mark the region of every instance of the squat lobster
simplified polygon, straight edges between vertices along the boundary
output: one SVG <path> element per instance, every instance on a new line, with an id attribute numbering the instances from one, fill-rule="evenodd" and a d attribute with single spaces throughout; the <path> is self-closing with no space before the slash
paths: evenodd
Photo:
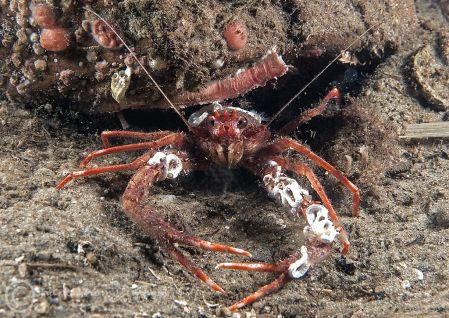
<path id="1" fill-rule="evenodd" d="M 146 133 L 127 131 L 111 131 L 102 133 L 104 149 L 92 152 L 82 161 L 81 166 L 87 165 L 92 159 L 114 153 L 141 150 L 147 151 L 131 163 L 83 170 L 71 173 L 56 186 L 60 189 L 73 179 L 102 173 L 129 170 L 137 170 L 125 190 L 122 200 L 125 213 L 148 235 L 154 239 L 167 252 L 191 272 L 215 291 L 223 292 L 222 288 L 208 277 L 201 269 L 197 267 L 176 247 L 175 243 L 197 247 L 201 249 L 250 256 L 248 251 L 202 240 L 194 236 L 187 235 L 173 228 L 163 220 L 152 207 L 144 204 L 143 197 L 155 182 L 167 179 L 174 179 L 182 173 L 186 174 L 193 170 L 204 169 L 213 164 L 233 168 L 238 166 L 247 168 L 263 178 L 264 183 L 270 194 L 285 204 L 290 206 L 295 214 L 311 215 L 316 210 L 325 212 L 326 222 L 328 213 L 331 224 L 327 226 L 333 228 L 343 246 L 342 254 L 348 253 L 350 244 L 346 234 L 323 188 L 315 174 L 308 166 L 282 155 L 286 150 L 293 150 L 310 159 L 341 181 L 353 194 L 353 215 L 357 215 L 360 197 L 358 189 L 344 175 L 323 159 L 293 139 L 286 137 L 273 137 L 268 128 L 256 114 L 234 107 L 223 107 L 217 103 L 203 108 L 189 117 L 189 133 L 160 132 Z M 289 267 L 296 262 L 301 254 L 296 253 L 285 260 L 274 265 L 234 264 L 221 264 L 217 267 L 259 271 L 282 272 L 281 276 L 273 283 L 265 287 L 257 294 L 232 307 L 234 309 L 250 303 L 264 295 L 280 288 L 292 275 L 288 276 Z M 333 239 L 312 238 L 310 242 L 308 255 L 311 264 L 316 263 L 330 253 Z M 283 170 L 290 171 L 300 176 L 306 176 L 314 189 L 318 193 L 323 205 L 314 203 L 306 190 L 301 188 L 296 181 L 283 174 Z M 145 142 L 109 147 L 109 138 L 122 137 L 146 140 Z M 316 115 L 321 113 L 330 100 L 339 98 L 338 89 L 333 89 L 313 111 Z M 308 115 L 303 117 L 311 118 L 309 110 Z M 159 151 L 168 146 L 174 147 Z"/>
<path id="2" fill-rule="evenodd" d="M 309 225 L 303 230 L 307 240 L 304 246 L 287 258 L 274 264 L 254 263 L 223 263 L 216 266 L 220 268 L 254 271 L 279 272 L 280 277 L 229 308 L 233 310 L 249 304 L 269 293 L 276 291 L 293 278 L 300 278 L 313 265 L 319 262 L 331 253 L 333 241 L 337 237 L 343 246 L 342 255 L 349 251 L 350 244 L 348 238 L 332 205 L 316 175 L 308 166 L 284 155 L 287 150 L 291 150 L 306 157 L 341 181 L 352 192 L 353 198 L 352 215 L 358 215 L 360 196 L 358 188 L 333 166 L 304 146 L 289 137 L 272 135 L 268 127 L 274 118 L 265 124 L 259 115 L 240 108 L 223 106 L 217 103 L 206 106 L 191 115 L 188 120 L 184 119 L 179 109 L 166 98 L 168 102 L 181 117 L 188 127 L 188 133 L 164 131 L 145 133 L 129 131 L 115 131 L 103 132 L 101 136 L 105 148 L 91 153 L 80 163 L 83 168 L 93 159 L 115 153 L 142 150 L 147 151 L 131 163 L 101 167 L 72 172 L 57 185 L 58 190 L 62 188 L 72 179 L 109 172 L 136 170 L 123 195 L 122 200 L 124 211 L 143 231 L 157 242 L 161 248 L 173 257 L 189 271 L 215 291 L 224 292 L 222 288 L 180 251 L 176 244 L 187 245 L 206 250 L 249 256 L 249 251 L 203 240 L 176 230 L 163 220 L 153 208 L 145 203 L 144 196 L 154 183 L 166 179 L 172 179 L 195 170 L 205 169 L 214 164 L 230 168 L 243 167 L 263 178 L 263 182 L 270 195 L 291 208 L 292 214 L 305 216 Z M 325 97 L 318 106 L 307 111 L 280 129 L 285 136 L 299 125 L 322 113 L 330 101 L 339 101 L 341 96 L 335 87 Z M 300 187 L 296 180 L 287 176 L 284 170 L 300 176 L 305 176 L 321 199 L 321 203 L 312 201 L 308 191 Z M 110 138 L 132 138 L 143 142 L 111 147 L 109 142 Z M 269 58 L 276 58 L 278 63 L 284 63 L 276 53 Z M 137 61 L 151 79 L 149 74 L 136 58 Z"/>

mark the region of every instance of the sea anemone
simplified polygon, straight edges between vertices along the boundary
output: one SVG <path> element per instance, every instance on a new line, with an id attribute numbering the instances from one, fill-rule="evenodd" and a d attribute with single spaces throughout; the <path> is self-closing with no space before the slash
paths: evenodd
<path id="1" fill-rule="evenodd" d="M 57 20 L 54 11 L 52 7 L 46 4 L 40 3 L 42 4 L 37 4 L 33 6 L 32 7 L 32 16 L 37 25 L 38 25 L 42 28 L 49 29 L 53 28 L 57 26 Z"/>
<path id="2" fill-rule="evenodd" d="M 101 20 L 95 20 L 92 24 L 92 34 L 97 43 L 106 48 L 110 49 L 119 47 L 121 43 L 119 39 L 113 31 Z"/>
<path id="3" fill-rule="evenodd" d="M 223 35 L 227 43 L 228 47 L 232 50 L 238 50 L 243 48 L 246 44 L 248 37 L 248 32 L 246 26 L 242 23 L 238 21 L 232 21 L 224 28 Z"/>
<path id="4" fill-rule="evenodd" d="M 62 51 L 66 49 L 70 46 L 71 40 L 71 34 L 67 29 L 60 27 L 49 29 L 43 29 L 41 33 L 40 39 L 40 43 L 43 48 L 49 51 L 57 52 Z"/>

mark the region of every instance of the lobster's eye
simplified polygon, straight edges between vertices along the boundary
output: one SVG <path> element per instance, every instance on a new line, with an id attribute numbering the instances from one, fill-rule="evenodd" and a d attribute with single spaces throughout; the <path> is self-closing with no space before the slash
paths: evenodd
<path id="1" fill-rule="evenodd" d="M 212 116 L 211 115 L 208 119 L 208 124 L 210 127 L 214 127 L 215 125 L 215 118 Z"/>
<path id="2" fill-rule="evenodd" d="M 241 129 L 246 127 L 247 125 L 247 119 L 244 117 L 240 117 L 237 124 L 237 127 Z"/>

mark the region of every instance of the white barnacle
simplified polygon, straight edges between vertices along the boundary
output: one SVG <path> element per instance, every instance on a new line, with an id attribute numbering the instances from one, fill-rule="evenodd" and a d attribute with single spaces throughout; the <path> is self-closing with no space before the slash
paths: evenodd
<path id="1" fill-rule="evenodd" d="M 276 199 L 283 205 L 287 205 L 291 207 L 291 212 L 294 213 L 296 212 L 296 208 L 302 203 L 305 197 L 309 196 L 309 192 L 301 187 L 300 186 L 295 179 L 286 176 L 285 174 L 281 173 L 281 167 L 277 163 L 273 161 L 269 161 L 268 164 L 270 167 L 274 167 L 272 171 L 263 177 L 263 181 L 268 191 L 268 195 Z"/>
<path id="2" fill-rule="evenodd" d="M 168 154 L 168 155 L 163 152 L 158 152 L 148 161 L 148 165 L 153 166 L 158 166 L 161 168 L 162 176 L 165 180 L 165 178 L 173 179 L 177 177 L 182 171 L 182 161 L 177 155 L 173 154 Z"/>
<path id="3" fill-rule="evenodd" d="M 296 261 L 289 266 L 288 269 L 289 276 L 296 279 L 303 277 L 309 269 L 311 265 L 310 263 L 306 246 L 301 246 L 301 258 Z"/>
<path id="4" fill-rule="evenodd" d="M 164 159 L 166 158 L 166 154 L 162 152 L 157 152 L 153 157 L 149 159 L 148 164 L 151 166 L 159 165 L 159 164 L 163 163 Z"/>
<path id="5" fill-rule="evenodd" d="M 306 210 L 306 218 L 309 225 L 304 228 L 304 236 L 310 240 L 318 240 L 324 243 L 329 244 L 333 242 L 338 233 L 334 226 L 333 222 L 329 218 L 329 213 L 327 209 L 322 205 L 318 204 L 311 204 Z"/>
<path id="6" fill-rule="evenodd" d="M 288 205 L 294 209 L 300 205 L 305 195 L 308 195 L 308 191 L 301 188 L 297 182 L 297 181 L 291 178 L 281 175 L 278 179 L 275 186 L 273 190 L 276 196 L 278 196 L 280 201 L 283 206 Z"/>
<path id="7" fill-rule="evenodd" d="M 167 178 L 173 179 L 177 177 L 182 171 L 182 162 L 180 158 L 177 155 L 173 154 L 168 154 L 165 159 L 165 171 L 164 173 Z"/>
<path id="8" fill-rule="evenodd" d="M 124 70 L 122 70 L 118 72 L 114 73 L 111 79 L 111 94 L 114 99 L 120 104 L 121 103 L 126 99 L 125 95 L 127 90 L 129 87 L 131 79 L 132 72 L 131 68 L 128 67 Z"/>

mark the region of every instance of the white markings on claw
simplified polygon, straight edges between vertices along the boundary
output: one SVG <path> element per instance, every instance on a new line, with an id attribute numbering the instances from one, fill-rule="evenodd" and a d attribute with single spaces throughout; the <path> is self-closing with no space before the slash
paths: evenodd
<path id="1" fill-rule="evenodd" d="M 166 154 L 162 152 L 158 152 L 147 162 L 151 166 L 161 166 L 162 173 L 164 179 L 166 178 L 173 179 L 177 177 L 182 171 L 182 161 L 177 155 L 173 154 Z"/>
<path id="2" fill-rule="evenodd" d="M 329 217 L 329 213 L 327 209 L 322 205 L 318 204 L 313 204 L 306 208 L 306 215 L 307 221 L 309 225 L 304 228 L 304 234 L 307 239 L 312 240 L 318 240 L 324 243 L 329 244 L 333 242 L 338 233 Z"/>
<path id="3" fill-rule="evenodd" d="M 281 167 L 277 163 L 273 161 L 269 161 L 268 164 L 275 169 L 263 177 L 263 181 L 268 191 L 268 195 L 276 199 L 283 205 L 288 205 L 292 208 L 290 212 L 295 213 L 297 208 L 301 204 L 305 197 L 309 197 L 309 192 L 306 190 L 300 187 L 296 180 L 288 177 L 281 172 Z"/>
<path id="4" fill-rule="evenodd" d="M 301 246 L 301 258 L 296 261 L 289 266 L 288 269 L 289 276 L 296 279 L 300 278 L 306 274 L 311 265 L 309 261 L 309 258 L 306 246 Z"/>

